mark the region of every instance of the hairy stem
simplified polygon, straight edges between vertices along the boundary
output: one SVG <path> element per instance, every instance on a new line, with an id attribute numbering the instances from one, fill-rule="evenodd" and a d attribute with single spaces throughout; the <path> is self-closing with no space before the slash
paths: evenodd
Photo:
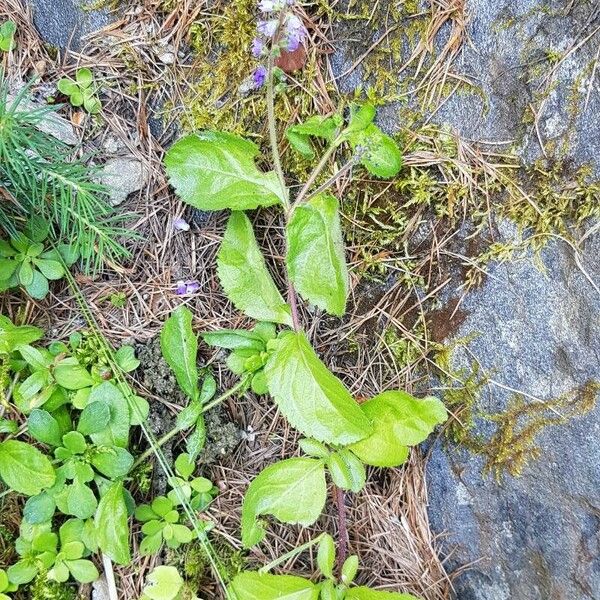
<path id="1" fill-rule="evenodd" d="M 153 447 L 149 448 L 138 457 L 131 468 L 132 471 L 155 453 L 156 449 L 161 447 L 183 430 L 179 429 L 181 428 L 175 427 L 160 438 L 157 439 Z M 203 406 L 202 413 L 204 413 L 216 406 L 243 388 L 248 384 L 250 377 L 246 376 L 240 380 L 237 384 L 209 403 Z"/>
<path id="2" fill-rule="evenodd" d="M 338 571 L 340 571 L 347 557 L 348 549 L 348 535 L 346 517 L 346 509 L 345 502 L 346 496 L 344 490 L 334 485 L 333 491 L 334 499 L 337 507 L 338 525 L 338 535 L 339 537 L 338 544 L 337 563 Z"/>
<path id="3" fill-rule="evenodd" d="M 275 115 L 274 112 L 274 76 L 273 72 L 274 64 L 274 58 L 271 52 L 268 61 L 267 80 L 266 84 L 268 128 L 274 166 L 279 179 L 283 195 L 287 198 L 287 192 L 284 175 L 281 163 L 281 159 L 278 146 Z M 289 206 L 289 200 L 286 199 L 286 206 Z"/>
<path id="4" fill-rule="evenodd" d="M 306 196 L 310 188 L 317 178 L 325 168 L 329 160 L 334 153 L 338 146 L 334 140 L 323 155 L 320 161 L 311 173 L 309 177 L 296 198 L 295 204 L 301 203 Z"/>
<path id="5" fill-rule="evenodd" d="M 315 190 L 306 196 L 305 199 L 308 200 L 319 194 L 323 192 L 329 188 L 345 174 L 353 168 L 357 162 L 357 157 L 353 157 L 347 162 L 325 182 Z"/>

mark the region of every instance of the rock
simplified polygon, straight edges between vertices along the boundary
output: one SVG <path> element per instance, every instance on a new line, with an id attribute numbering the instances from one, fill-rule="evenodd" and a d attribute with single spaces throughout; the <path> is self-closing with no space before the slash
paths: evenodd
<path id="1" fill-rule="evenodd" d="M 485 458 L 449 443 L 434 444 L 427 470 L 430 525 L 441 537 L 449 571 L 455 573 L 455 597 L 459 600 L 586 600 L 600 599 L 600 406 L 593 402 L 591 383 L 600 379 L 600 232 L 586 239 L 580 262 L 587 275 L 582 272 L 571 247 L 557 240 L 541 255 L 548 272 L 537 271 L 531 256 L 517 262 L 491 265 L 483 288 L 468 293 L 460 305 L 458 329 L 445 341 L 449 344 L 478 332 L 467 350 L 459 345 L 453 355 L 454 368 L 471 370 L 474 359 L 498 383 L 485 387 L 480 410 L 490 413 L 505 412 L 516 391 L 522 392 L 524 401 L 535 406 L 569 393 L 580 400 L 570 407 L 554 409 L 568 418 L 564 424 L 543 427 L 534 439 L 541 455 L 523 468 L 521 477 L 504 476 L 501 481 L 483 474 Z M 599 78 L 591 76 L 600 38 L 599 31 L 586 44 L 578 44 L 599 25 L 589 2 L 555 2 L 551 0 L 466 0 L 467 41 L 452 69 L 475 83 L 475 93 L 464 90 L 449 97 L 433 117 L 436 123 L 452 127 L 468 140 L 490 141 L 495 149 L 516 149 L 526 165 L 543 156 L 567 161 L 572 166 L 588 165 L 595 176 L 600 176 Z M 364 21 L 342 22 L 333 36 L 337 49 L 331 61 L 341 89 L 348 92 L 365 85 L 363 59 L 385 30 L 364 31 Z M 400 103 L 378 109 L 379 125 L 393 133 L 406 125 L 399 116 Z M 489 440 L 497 429 L 492 421 L 477 419 L 472 433 Z M 447 306 L 457 306 L 462 294 L 458 280 L 446 299 Z M 502 222 L 500 240 L 516 240 L 516 230 Z M 452 23 L 446 23 L 437 39 L 437 48 L 449 39 Z M 384 15 L 400 5 L 390 0 L 378 5 Z M 539 134 L 531 119 L 531 105 L 538 111 Z M 585 412 L 580 391 L 588 390 L 589 412 Z M 444 3 L 419 2 L 424 11 Z M 547 409 L 542 418 L 556 420 L 560 416 Z"/>
<path id="2" fill-rule="evenodd" d="M 451 554 L 451 570 L 479 560 L 453 582 L 459 600 L 500 600 L 591 599 L 600 597 L 599 495 L 600 469 L 600 406 L 597 402 L 592 410 L 561 425 L 545 427 L 536 440 L 542 455 L 525 467 L 520 477 L 504 477 L 500 485 L 493 477 L 482 477 L 483 459 L 463 449 L 437 442 L 428 465 L 430 517 L 434 531 L 450 534 L 444 540 L 445 551 Z M 600 380 L 600 293 L 574 263 L 573 252 L 566 244 L 555 243 L 542 254 L 549 269 L 544 275 L 529 260 L 492 266 L 484 287 L 468 295 L 460 308 L 468 315 L 453 337 L 457 339 L 476 332 L 480 333 L 466 349 L 458 347 L 453 356 L 454 367 L 470 369 L 474 356 L 502 387 L 491 385 L 483 397 L 482 407 L 492 413 L 505 410 L 514 389 L 523 392 L 528 403 L 556 398 L 582 388 L 587 382 Z M 594 281 L 600 281 L 600 234 L 586 240 L 581 265 Z M 479 421 L 476 432 L 489 436 L 490 422 Z M 556 407 L 565 416 L 570 410 Z M 550 409 L 544 415 L 558 417 Z"/>
<path id="3" fill-rule="evenodd" d="M 26 0 L 28 4 L 32 6 L 34 23 L 40 34 L 45 41 L 62 49 L 69 47 L 77 51 L 81 46 L 82 37 L 104 27 L 110 23 L 109 13 L 106 9 L 95 10 L 85 9 L 87 2 L 83 0 Z"/>
<path id="4" fill-rule="evenodd" d="M 131 157 L 121 157 L 109 159 L 102 168 L 99 175 L 99 181 L 109 189 L 109 201 L 113 206 L 117 206 L 126 200 L 129 195 L 142 189 L 149 179 L 149 171 L 140 160 L 130 156 Z"/>
<path id="5" fill-rule="evenodd" d="M 36 127 L 39 130 L 52 136 L 68 145 L 74 146 L 79 144 L 79 140 L 70 122 L 54 112 L 48 112 L 39 122 Z M 46 105 L 37 103 L 25 98 L 19 102 L 19 112 L 30 112 L 48 107 Z M 16 96 L 15 94 L 8 94 L 7 98 L 10 105 L 13 102 Z"/>
<path id="6" fill-rule="evenodd" d="M 108 586 L 106 579 L 103 574 L 97 581 L 93 582 L 92 587 L 92 594 L 91 596 L 92 600 L 110 600 L 110 596 Z"/>

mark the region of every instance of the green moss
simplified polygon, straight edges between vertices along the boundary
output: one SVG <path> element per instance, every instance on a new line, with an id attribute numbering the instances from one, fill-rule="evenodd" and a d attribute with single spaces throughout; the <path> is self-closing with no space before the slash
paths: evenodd
<path id="1" fill-rule="evenodd" d="M 489 384 L 489 376 L 482 374 L 479 363 L 474 360 L 469 368 L 454 369 L 452 357 L 458 347 L 466 347 L 473 338 L 474 334 L 439 350 L 434 359 L 438 369 L 444 401 L 452 416 L 445 429 L 445 433 L 448 439 L 475 454 L 484 458 L 483 475 L 491 474 L 499 481 L 504 475 L 519 476 L 530 462 L 542 457 L 538 442 L 539 436 L 547 427 L 567 424 L 572 419 L 586 414 L 594 407 L 600 390 L 600 382 L 589 381 L 581 387 L 559 397 L 542 402 L 529 399 L 521 394 L 514 394 L 509 400 L 505 410 L 491 414 L 482 409 L 482 395 Z M 485 436 L 475 430 L 486 430 L 491 424 L 492 432 Z"/>
<path id="2" fill-rule="evenodd" d="M 81 597 L 77 593 L 76 588 L 71 584 L 55 582 L 47 579 L 45 574 L 39 574 L 27 589 L 27 600 L 76 600 Z"/>

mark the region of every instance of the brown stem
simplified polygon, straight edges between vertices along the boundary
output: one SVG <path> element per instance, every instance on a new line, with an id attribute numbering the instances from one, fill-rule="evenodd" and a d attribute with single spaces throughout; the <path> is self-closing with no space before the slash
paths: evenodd
<path id="1" fill-rule="evenodd" d="M 344 490 L 334 485 L 333 491 L 334 499 L 336 504 L 338 516 L 338 537 L 337 568 L 339 573 L 347 557 L 348 551 L 348 535 L 346 519 L 346 507 L 345 503 L 346 497 Z"/>
<path id="2" fill-rule="evenodd" d="M 291 313 L 293 325 L 294 330 L 299 331 L 301 327 L 298 309 L 297 295 L 294 287 L 288 276 L 288 301 L 290 305 L 291 309 Z"/>

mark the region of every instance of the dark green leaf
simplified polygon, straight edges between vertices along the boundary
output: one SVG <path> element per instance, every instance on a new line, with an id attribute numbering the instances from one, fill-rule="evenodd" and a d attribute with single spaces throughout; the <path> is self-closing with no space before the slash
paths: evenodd
<path id="1" fill-rule="evenodd" d="M 84 435 L 88 435 L 102 431 L 107 427 L 111 417 L 108 403 L 97 401 L 87 403 L 80 416 L 77 431 Z"/>
<path id="2" fill-rule="evenodd" d="M 47 522 L 51 520 L 54 514 L 56 508 L 56 504 L 53 498 L 47 492 L 43 492 L 40 494 L 28 498 L 23 509 L 23 517 L 28 523 L 37 524 Z"/>
<path id="3" fill-rule="evenodd" d="M 291 312 L 277 288 L 268 270 L 263 256 L 257 244 L 251 222 L 243 212 L 234 212 L 230 217 L 217 259 L 219 279 L 228 297 L 236 307 L 250 317 L 260 321 L 269 321 L 292 326 Z"/>
<path id="4" fill-rule="evenodd" d="M 94 521 L 96 528 L 98 544 L 101 550 L 117 564 L 125 565 L 130 562 L 128 517 L 122 482 L 114 482 L 105 492 L 100 500 Z"/>
<path id="5" fill-rule="evenodd" d="M 321 194 L 307 202 L 296 207 L 287 226 L 287 234 L 288 248 L 286 260 L 289 273 L 292 281 L 297 290 L 305 299 L 332 314 L 340 316 L 344 314 L 348 289 L 348 276 L 344 253 L 344 247 L 338 209 L 338 200 L 329 194 Z"/>
<path id="6" fill-rule="evenodd" d="M 136 369 L 140 365 L 140 361 L 135 357 L 135 351 L 133 347 L 125 345 L 119 348 L 115 354 L 115 360 L 118 366 L 125 372 L 130 372 Z"/>
<path id="7" fill-rule="evenodd" d="M 232 350 L 237 349 L 251 349 L 259 351 L 265 350 L 265 342 L 258 336 L 250 331 L 240 330 L 222 330 L 218 331 L 201 333 L 202 338 L 208 345 Z"/>
<path id="8" fill-rule="evenodd" d="M 202 210 L 219 210 L 224 209 L 245 210 L 287 202 L 287 190 L 282 190 L 278 177 L 274 172 L 263 173 L 257 169 L 254 161 L 259 153 L 258 147 L 253 143 L 232 134 L 209 131 L 205 131 L 182 138 L 174 144 L 166 154 L 165 163 L 170 181 L 183 201 Z"/>
<path id="9" fill-rule="evenodd" d="M 162 354 L 174 373 L 180 387 L 190 399 L 195 400 L 199 397 L 197 361 L 197 338 L 192 329 L 192 315 L 190 310 L 182 305 L 176 309 L 165 323 L 161 332 L 160 339 Z"/>
<path id="10" fill-rule="evenodd" d="M 251 483 L 245 495 L 242 510 L 242 542 L 246 549 L 258 543 L 265 537 L 265 529 L 257 518 L 262 515 L 271 515 L 283 522 L 291 524 L 300 524 L 306 526 L 313 524 L 320 516 L 326 501 L 326 486 L 323 461 L 303 457 L 283 460 L 264 469 Z"/>
<path id="11" fill-rule="evenodd" d="M 98 401 L 104 403 L 108 408 L 110 412 L 110 419 L 107 426 L 104 430 L 91 434 L 91 437 L 95 444 L 100 445 L 110 446 L 114 445 L 126 448 L 128 445 L 128 440 L 130 420 L 128 404 L 126 399 L 118 387 L 108 381 L 98 385 L 93 388 L 89 398 L 89 403 Z"/>
<path id="12" fill-rule="evenodd" d="M 43 489 L 51 487 L 54 483 L 56 475 L 51 463 L 47 457 L 34 447 L 25 443 L 15 440 L 8 440 L 0 443 L 0 476 L 9 488 L 28 496 L 38 495 Z"/>
<path id="13" fill-rule="evenodd" d="M 281 411 L 293 426 L 306 435 L 328 443 L 343 445 L 352 443 L 368 436 L 372 430 L 370 422 L 342 382 L 329 371 L 316 355 L 303 332 L 284 332 L 277 341 L 275 350 L 269 358 L 265 367 L 265 373 L 270 392 Z"/>
<path id="14" fill-rule="evenodd" d="M 51 414 L 44 410 L 34 409 L 31 412 L 27 420 L 28 430 L 29 434 L 35 439 L 45 444 L 53 446 L 61 446 L 62 432 L 58 422 Z"/>
<path id="15" fill-rule="evenodd" d="M 92 454 L 91 461 L 94 467 L 102 474 L 112 479 L 125 476 L 129 471 L 133 464 L 134 460 L 132 456 L 125 448 L 115 447 L 108 448 L 104 447 L 100 447 Z"/>
<path id="16" fill-rule="evenodd" d="M 195 460 L 203 449 L 206 442 L 206 427 L 203 413 L 202 415 L 201 413 L 196 422 L 195 429 L 188 437 L 186 441 L 186 451 L 190 456 L 191 460 Z"/>

